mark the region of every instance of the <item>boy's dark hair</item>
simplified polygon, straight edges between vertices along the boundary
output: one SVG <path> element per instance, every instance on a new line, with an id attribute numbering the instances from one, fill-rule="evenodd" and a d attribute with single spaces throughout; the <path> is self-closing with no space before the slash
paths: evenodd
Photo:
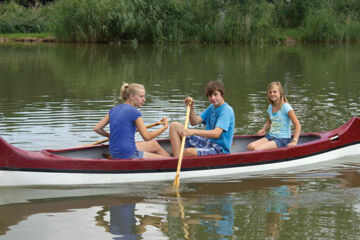
<path id="1" fill-rule="evenodd" d="M 224 85 L 220 82 L 214 81 L 210 81 L 206 86 L 205 91 L 206 97 L 211 96 L 215 91 L 219 91 L 220 92 L 222 97 L 224 97 L 225 93 L 225 89 Z"/>

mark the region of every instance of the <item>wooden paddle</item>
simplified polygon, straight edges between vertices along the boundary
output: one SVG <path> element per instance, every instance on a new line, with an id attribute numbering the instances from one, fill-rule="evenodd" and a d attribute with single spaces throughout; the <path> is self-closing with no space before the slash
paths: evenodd
<path id="1" fill-rule="evenodd" d="M 104 143 L 110 140 L 109 139 L 109 138 L 105 139 L 92 143 L 88 144 L 81 145 L 76 147 L 82 147 L 93 146 Z M 146 128 L 151 128 L 158 125 L 162 124 L 162 121 L 158 121 L 158 122 L 151 124 L 147 125 Z M 138 131 L 138 130 L 139 129 L 135 130 Z"/>
<path id="2" fill-rule="evenodd" d="M 189 227 L 187 223 L 186 224 L 185 211 L 184 206 L 182 202 L 181 196 L 179 190 L 179 188 L 176 188 L 176 194 L 179 207 L 181 219 L 183 224 L 183 228 L 184 234 L 185 239 L 189 239 L 189 230 L 188 232 Z"/>
<path id="3" fill-rule="evenodd" d="M 173 185 L 177 187 L 180 185 L 179 178 L 180 171 L 183 157 L 185 144 L 186 136 L 183 136 L 182 139 L 179 156 L 177 168 L 176 175 L 174 180 Z M 185 122 L 184 127 L 186 130 L 188 127 L 188 125 L 190 113 L 190 104 L 188 104 L 187 107 Z"/>

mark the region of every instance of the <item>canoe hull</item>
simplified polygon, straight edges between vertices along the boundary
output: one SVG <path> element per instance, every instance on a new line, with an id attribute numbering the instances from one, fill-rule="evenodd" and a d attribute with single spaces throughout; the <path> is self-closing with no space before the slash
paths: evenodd
<path id="1" fill-rule="evenodd" d="M 0 173 L 0 177 L 1 181 L 0 186 L 16 186 L 51 185 L 83 185 L 108 184 L 129 183 L 155 181 L 170 181 L 174 179 L 175 175 L 175 171 L 167 172 L 135 173 L 85 173 L 63 172 L 23 171 L 10 171 L 2 170 Z M 360 155 L 360 144 L 354 145 L 320 154 L 295 160 L 284 161 L 280 162 L 246 166 L 200 170 L 182 170 L 180 175 L 182 179 L 204 179 L 225 176 L 237 178 L 247 176 L 258 173 L 297 167 L 329 161 L 351 155 Z"/>
<path id="2" fill-rule="evenodd" d="M 170 181 L 174 179 L 177 163 L 177 158 L 160 159 L 122 160 L 92 159 L 92 154 L 107 148 L 106 144 L 99 147 L 89 147 L 78 150 L 74 149 L 58 150 L 44 150 L 40 152 L 30 152 L 19 149 L 7 143 L 0 137 L 0 186 L 58 185 L 80 185 L 111 184 L 154 181 Z M 237 178 L 263 172 L 279 170 L 324 162 L 351 155 L 360 155 L 360 118 L 354 117 L 340 128 L 328 132 L 303 134 L 300 139 L 312 138 L 310 142 L 305 142 L 295 147 L 253 152 L 243 151 L 245 145 L 257 136 L 238 136 L 233 140 L 238 146 L 233 147 L 239 151 L 229 154 L 200 157 L 184 157 L 182 165 L 180 179 L 205 179 L 224 176 Z M 72 153 L 80 155 L 77 157 L 70 157 Z M 79 156 L 87 156 L 82 158 Z"/>

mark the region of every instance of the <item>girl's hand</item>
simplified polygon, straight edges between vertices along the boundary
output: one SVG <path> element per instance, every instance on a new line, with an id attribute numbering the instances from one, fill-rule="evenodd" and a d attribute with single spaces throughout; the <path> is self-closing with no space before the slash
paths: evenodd
<path id="1" fill-rule="evenodd" d="M 163 125 L 164 125 L 167 130 L 168 127 L 168 118 L 167 117 L 163 117 L 161 121 Z"/>
<path id="2" fill-rule="evenodd" d="M 297 140 L 293 140 L 286 146 L 291 147 L 295 147 L 297 144 Z"/>
<path id="3" fill-rule="evenodd" d="M 259 136 L 264 136 L 265 135 L 265 131 L 266 130 L 262 129 L 258 131 L 257 134 Z"/>

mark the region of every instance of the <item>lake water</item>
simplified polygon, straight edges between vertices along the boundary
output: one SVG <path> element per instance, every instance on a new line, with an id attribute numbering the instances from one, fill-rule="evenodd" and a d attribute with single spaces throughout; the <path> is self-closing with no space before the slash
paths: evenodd
<path id="1" fill-rule="evenodd" d="M 209 104 L 203 92 L 205 84 L 212 80 L 222 81 L 226 88 L 225 100 L 234 108 L 236 116 L 236 134 L 254 134 L 261 128 L 266 120 L 266 86 L 271 81 L 282 81 L 289 101 L 302 124 L 302 132 L 316 132 L 329 130 L 338 127 L 354 116 L 360 116 L 360 44 L 273 46 L 211 45 L 199 45 L 141 46 L 137 47 L 101 45 L 2 43 L 0 49 L 0 136 L 15 146 L 28 150 L 37 150 L 47 148 L 67 148 L 103 139 L 92 131 L 93 126 L 114 106 L 120 103 L 118 99 L 120 88 L 123 82 L 137 82 L 145 85 L 147 92 L 145 105 L 141 109 L 146 124 L 151 124 L 166 116 L 172 121 L 184 121 L 186 108 L 182 101 L 187 95 L 195 99 L 195 111 L 199 113 Z M 360 156 L 351 156 L 324 164 L 272 173 L 266 173 L 245 178 L 221 178 L 210 181 L 192 181 L 182 182 L 178 193 L 171 190 L 169 182 L 119 185 L 115 186 L 30 188 L 0 188 L 0 239 L 240 239 L 360 239 Z M 168 138 L 168 130 L 158 138 Z"/>

